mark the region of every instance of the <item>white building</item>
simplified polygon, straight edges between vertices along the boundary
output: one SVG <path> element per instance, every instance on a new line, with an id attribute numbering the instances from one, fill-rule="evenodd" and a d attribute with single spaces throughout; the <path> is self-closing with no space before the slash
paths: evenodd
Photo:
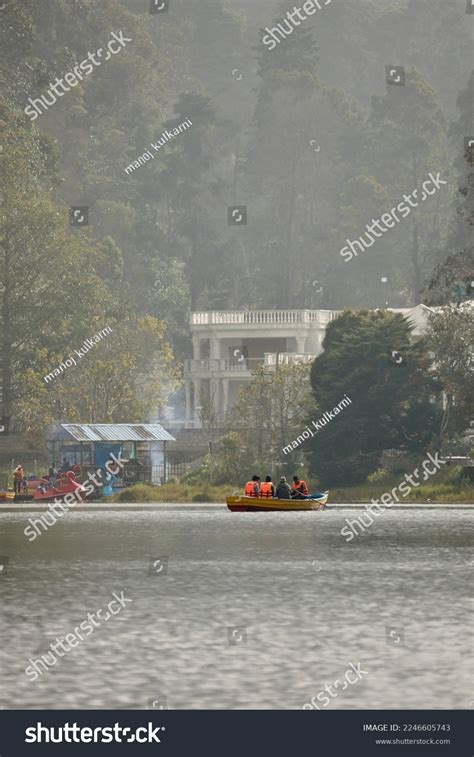
<path id="1" fill-rule="evenodd" d="M 322 344 L 328 323 L 339 316 L 343 311 L 315 310 L 300 310 L 218 311 L 191 313 L 191 330 L 193 345 L 193 358 L 184 361 L 184 376 L 186 399 L 185 422 L 178 424 L 188 429 L 201 428 L 205 406 L 212 408 L 213 424 L 218 427 L 223 424 L 227 412 L 236 402 L 239 388 L 251 379 L 256 366 L 265 365 L 271 371 L 277 363 L 312 362 L 322 351 Z M 413 308 L 389 310 L 401 313 L 408 317 L 413 325 L 414 337 L 424 333 L 432 309 L 421 304 Z M 177 422 L 167 425 L 177 426 Z"/>

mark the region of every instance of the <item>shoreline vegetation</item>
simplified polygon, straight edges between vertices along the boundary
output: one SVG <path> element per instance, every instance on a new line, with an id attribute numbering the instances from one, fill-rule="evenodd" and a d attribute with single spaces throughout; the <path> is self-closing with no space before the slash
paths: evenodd
<path id="1" fill-rule="evenodd" d="M 159 487 L 139 484 L 124 490 L 112 497 L 103 498 L 108 502 L 126 503 L 211 502 L 225 502 L 226 497 L 238 492 L 243 494 L 243 488 L 230 485 L 214 485 L 209 482 L 196 484 L 170 482 Z M 431 503 L 450 504 L 459 503 L 474 504 L 474 487 L 466 482 L 440 481 L 435 483 L 422 484 L 410 492 L 409 501 L 401 500 L 400 504 L 427 504 Z M 395 485 L 399 480 L 394 477 L 382 481 L 349 487 L 336 487 L 331 489 L 328 504 L 335 503 L 370 503 L 373 498 L 377 498 L 391 484 Z M 320 487 L 309 482 L 310 491 L 317 491 Z"/>
<path id="2" fill-rule="evenodd" d="M 88 500 L 89 502 L 120 503 L 225 503 L 226 497 L 236 494 L 243 494 L 244 484 L 223 483 L 214 484 L 209 477 L 203 477 L 199 480 L 191 482 L 172 480 L 162 486 L 140 484 L 124 489 L 111 496 Z M 400 504 L 474 504 L 474 485 L 466 478 L 462 478 L 462 466 L 451 466 L 438 471 L 432 479 L 412 488 L 407 499 L 400 497 Z M 389 473 L 380 471 L 372 475 L 373 480 L 360 484 L 349 486 L 326 486 L 322 483 L 305 475 L 311 493 L 329 488 L 330 492 L 328 504 L 370 504 L 373 499 L 378 500 L 383 492 L 395 488 L 403 478 L 403 473 Z M 10 476 L 8 470 L 2 470 L 0 474 L 0 482 L 7 482 Z"/>

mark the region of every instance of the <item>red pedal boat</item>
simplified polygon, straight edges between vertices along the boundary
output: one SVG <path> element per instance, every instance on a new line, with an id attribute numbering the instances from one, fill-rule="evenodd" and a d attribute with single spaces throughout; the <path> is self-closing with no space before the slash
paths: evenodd
<path id="1" fill-rule="evenodd" d="M 68 471 L 53 482 L 43 478 L 37 487 L 34 493 L 34 501 L 42 501 L 46 502 L 64 498 L 64 495 L 85 492 L 85 487 L 76 480 L 75 475 L 72 471 Z M 78 501 L 86 497 L 77 497 Z"/>

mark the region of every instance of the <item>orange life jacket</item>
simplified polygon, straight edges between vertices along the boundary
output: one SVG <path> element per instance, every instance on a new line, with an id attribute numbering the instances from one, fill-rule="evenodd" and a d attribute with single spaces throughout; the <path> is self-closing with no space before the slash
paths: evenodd
<path id="1" fill-rule="evenodd" d="M 295 489 L 299 492 L 305 496 L 308 496 L 309 492 L 306 482 L 303 480 L 299 480 L 295 485 Z"/>
<path id="2" fill-rule="evenodd" d="M 259 492 L 260 490 L 258 482 L 254 481 L 250 481 L 246 483 L 245 488 L 245 496 L 259 497 Z M 256 486 L 256 491 L 255 489 Z"/>
<path id="3" fill-rule="evenodd" d="M 265 497 L 269 498 L 273 496 L 273 486 L 271 482 L 263 482 L 260 486 L 260 497 Z"/>

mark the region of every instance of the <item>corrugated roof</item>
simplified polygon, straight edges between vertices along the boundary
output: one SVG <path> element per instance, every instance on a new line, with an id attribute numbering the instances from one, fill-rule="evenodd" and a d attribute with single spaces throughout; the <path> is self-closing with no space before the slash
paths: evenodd
<path id="1" fill-rule="evenodd" d="M 149 441 L 175 441 L 175 438 L 159 424 L 60 424 L 76 441 L 91 442 Z"/>

